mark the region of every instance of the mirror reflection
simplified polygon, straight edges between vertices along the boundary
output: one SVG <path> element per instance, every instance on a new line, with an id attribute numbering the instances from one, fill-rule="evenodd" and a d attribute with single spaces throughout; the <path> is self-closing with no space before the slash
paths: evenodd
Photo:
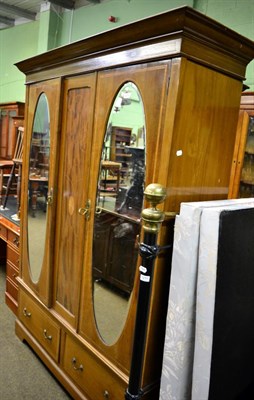
<path id="1" fill-rule="evenodd" d="M 140 219 L 143 202 L 143 197 L 145 174 L 145 122 L 143 104 L 138 88 L 131 81 L 122 86 L 115 99 L 109 118 L 103 144 L 97 190 L 93 243 L 93 264 L 92 268 L 94 287 L 94 308 L 98 331 L 104 341 L 108 344 L 114 343 L 120 335 L 127 316 L 130 295 L 132 291 L 138 255 L 138 237 L 140 230 Z"/>
<path id="2" fill-rule="evenodd" d="M 45 94 L 43 92 L 39 98 L 36 109 L 33 126 L 30 149 L 28 189 L 28 247 L 30 266 L 31 277 L 34 282 L 37 282 L 39 278 L 42 266 L 44 250 L 46 230 L 48 182 L 49 170 L 50 140 L 50 131 L 49 126 L 50 122 L 48 102 Z"/>

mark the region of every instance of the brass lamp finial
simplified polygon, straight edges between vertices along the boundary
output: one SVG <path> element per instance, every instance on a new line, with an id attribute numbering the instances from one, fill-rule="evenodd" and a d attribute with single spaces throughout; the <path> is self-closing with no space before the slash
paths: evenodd
<path id="1" fill-rule="evenodd" d="M 152 207 L 143 210 L 142 213 L 143 227 L 146 232 L 154 233 L 158 233 L 161 224 L 164 219 L 164 213 L 156 208 L 158 204 L 162 203 L 166 197 L 166 188 L 161 185 L 156 183 L 152 183 L 146 187 L 144 193 L 146 200 L 150 202 Z"/>

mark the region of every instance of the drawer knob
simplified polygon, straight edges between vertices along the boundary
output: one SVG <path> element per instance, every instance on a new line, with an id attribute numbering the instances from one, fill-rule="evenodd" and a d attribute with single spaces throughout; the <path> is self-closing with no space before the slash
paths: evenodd
<path id="1" fill-rule="evenodd" d="M 31 316 L 31 312 L 28 312 L 26 308 L 24 308 L 23 311 L 23 315 L 28 318 L 32 317 Z"/>
<path id="2" fill-rule="evenodd" d="M 105 399 L 109 399 L 110 397 L 109 393 L 106 389 L 104 392 L 104 397 Z"/>
<path id="3" fill-rule="evenodd" d="M 72 365 L 74 370 L 79 371 L 83 371 L 83 366 L 81 363 L 78 367 L 77 365 L 77 361 L 75 357 L 73 357 L 72 360 Z"/>
<path id="4" fill-rule="evenodd" d="M 52 340 L 52 336 L 50 334 L 49 336 L 46 329 L 44 329 L 43 332 L 44 338 L 50 341 Z"/>

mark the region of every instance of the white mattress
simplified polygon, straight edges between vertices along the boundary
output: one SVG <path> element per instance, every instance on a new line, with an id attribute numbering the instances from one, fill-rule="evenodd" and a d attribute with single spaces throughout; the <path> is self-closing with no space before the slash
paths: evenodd
<path id="1" fill-rule="evenodd" d="M 237 200 L 230 200 L 182 203 L 179 216 L 176 217 L 173 249 L 171 277 L 165 340 L 160 396 L 160 400 L 183 400 L 187 399 L 198 400 L 204 400 L 208 399 L 210 365 L 212 338 L 212 331 L 214 299 L 216 282 L 216 265 L 218 234 L 218 219 L 221 211 L 227 209 L 254 208 L 254 199 L 239 199 Z"/>

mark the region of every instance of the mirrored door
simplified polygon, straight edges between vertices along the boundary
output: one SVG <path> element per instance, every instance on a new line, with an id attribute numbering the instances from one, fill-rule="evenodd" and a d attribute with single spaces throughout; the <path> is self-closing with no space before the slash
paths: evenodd
<path id="1" fill-rule="evenodd" d="M 29 103 L 27 113 L 28 117 L 25 129 L 25 136 L 26 140 L 25 145 L 29 150 L 24 161 L 23 172 L 24 180 L 23 178 L 24 192 L 28 195 L 21 198 L 21 211 L 23 223 L 22 238 L 23 245 L 22 258 L 23 267 L 22 270 L 22 277 L 27 284 L 37 293 L 39 297 L 45 304 L 49 305 L 51 301 L 51 294 L 50 287 L 52 278 L 53 264 L 53 254 L 52 250 L 54 242 L 55 226 L 54 222 L 55 218 L 56 203 L 57 171 L 57 148 L 59 140 L 58 134 L 60 91 L 60 83 L 59 79 L 41 84 L 32 85 L 29 89 Z"/>
<path id="2" fill-rule="evenodd" d="M 246 129 L 247 131 L 247 137 L 244 151 L 242 167 L 239 185 L 239 189 L 238 198 L 254 197 L 254 112 L 253 115 L 247 115 L 248 120 L 248 124 Z"/>
<path id="3" fill-rule="evenodd" d="M 30 147 L 29 168 L 28 197 L 28 209 L 27 213 L 28 235 L 28 248 L 30 271 L 31 278 L 34 283 L 38 283 L 40 276 L 43 262 L 45 246 L 48 205 L 50 205 L 50 197 L 48 183 L 48 179 L 50 172 L 50 118 L 48 101 L 44 92 L 39 97 L 34 118 Z"/>
<path id="4" fill-rule="evenodd" d="M 143 103 L 138 87 L 132 82 L 126 82 L 120 89 L 115 98 L 106 128 L 103 144 L 97 186 L 96 204 L 94 220 L 92 270 L 93 284 L 93 301 L 95 317 L 98 331 L 103 341 L 108 344 L 114 343 L 121 333 L 127 317 L 129 302 L 133 287 L 138 254 L 138 239 L 140 232 L 140 220 L 142 207 L 145 176 L 145 120 Z M 124 126 L 128 123 L 128 127 Z"/>
<path id="5" fill-rule="evenodd" d="M 138 281 L 138 269 L 139 265 L 138 244 L 141 227 L 140 218 L 143 205 L 143 191 L 146 184 L 154 180 L 157 160 L 155 156 L 160 134 L 164 97 L 164 85 L 169 73 L 169 65 L 163 62 L 161 65 L 139 66 L 103 72 L 98 74 L 95 107 L 93 136 L 89 177 L 88 196 L 90 200 L 91 214 L 85 230 L 83 277 L 81 294 L 79 331 L 81 335 L 123 370 L 127 372 L 129 367 L 135 316 Z M 161 96 L 153 96 L 158 91 Z"/>

